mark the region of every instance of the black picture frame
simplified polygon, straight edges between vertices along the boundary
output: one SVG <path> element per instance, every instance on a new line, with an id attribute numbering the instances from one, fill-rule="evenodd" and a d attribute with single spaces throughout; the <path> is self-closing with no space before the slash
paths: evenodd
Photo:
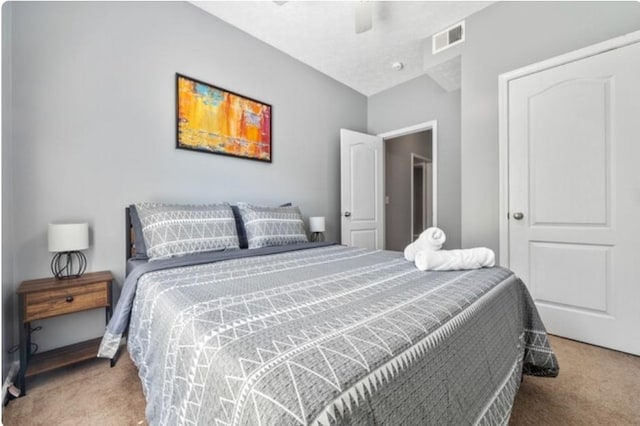
<path id="1" fill-rule="evenodd" d="M 272 105 L 184 75 L 176 72 L 176 148 L 271 163 L 273 159 L 272 128 Z"/>

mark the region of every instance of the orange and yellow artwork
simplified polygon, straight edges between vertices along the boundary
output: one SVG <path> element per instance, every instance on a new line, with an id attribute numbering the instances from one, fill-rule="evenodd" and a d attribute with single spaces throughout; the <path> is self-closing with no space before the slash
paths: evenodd
<path id="1" fill-rule="evenodd" d="M 189 149 L 271 162 L 272 158 L 271 129 L 271 106 L 267 104 L 233 93 L 182 75 L 177 74 L 177 148 Z"/>

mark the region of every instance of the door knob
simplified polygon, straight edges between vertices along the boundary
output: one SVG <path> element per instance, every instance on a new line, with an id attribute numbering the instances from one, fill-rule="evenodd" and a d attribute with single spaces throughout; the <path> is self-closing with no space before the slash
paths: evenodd
<path id="1" fill-rule="evenodd" d="M 517 212 L 513 214 L 513 218 L 516 220 L 522 220 L 524 216 L 525 215 L 521 212 Z"/>
<path id="2" fill-rule="evenodd" d="M 345 218 L 346 217 L 350 217 L 351 216 L 351 212 L 347 211 L 344 213 Z"/>

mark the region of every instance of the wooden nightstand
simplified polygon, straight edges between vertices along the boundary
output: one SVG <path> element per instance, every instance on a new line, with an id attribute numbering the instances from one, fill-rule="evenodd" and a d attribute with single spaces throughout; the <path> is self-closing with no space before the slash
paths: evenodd
<path id="1" fill-rule="evenodd" d="M 20 369 L 18 380 L 22 396 L 26 394 L 26 378 L 45 372 L 81 361 L 96 357 L 102 337 L 41 353 L 31 354 L 31 321 L 40 320 L 97 308 L 105 308 L 107 324 L 112 312 L 112 285 L 113 277 L 110 271 L 103 271 L 93 273 L 87 273 L 79 278 L 65 280 L 50 278 L 24 281 L 17 291 L 19 298 L 20 336 Z"/>

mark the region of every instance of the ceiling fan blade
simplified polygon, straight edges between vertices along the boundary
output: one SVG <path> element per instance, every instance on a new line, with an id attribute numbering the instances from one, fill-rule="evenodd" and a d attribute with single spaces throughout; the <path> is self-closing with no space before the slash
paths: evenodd
<path id="1" fill-rule="evenodd" d="M 355 4 L 355 30 L 357 34 L 365 32 L 372 28 L 372 4 L 367 1 L 360 1 Z"/>

